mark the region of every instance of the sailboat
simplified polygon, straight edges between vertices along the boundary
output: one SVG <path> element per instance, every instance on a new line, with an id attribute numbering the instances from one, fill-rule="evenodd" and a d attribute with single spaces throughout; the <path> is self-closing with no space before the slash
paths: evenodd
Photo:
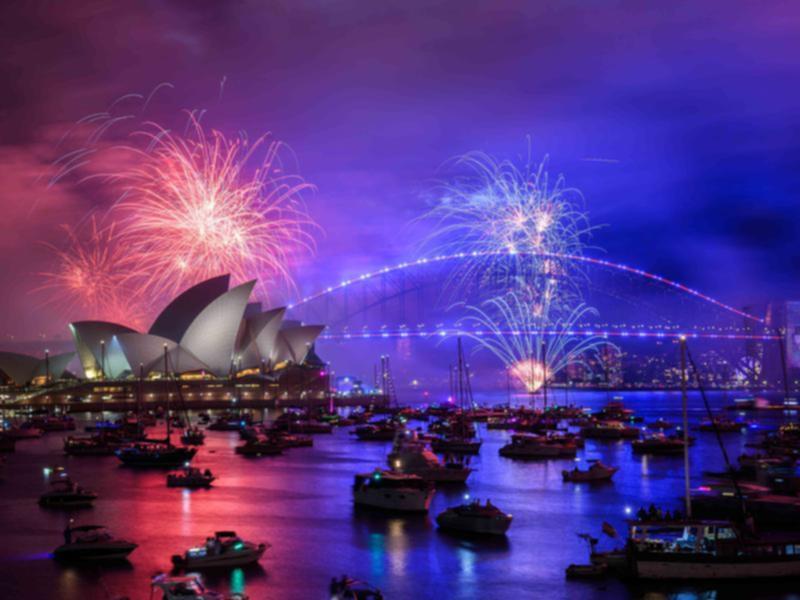
<path id="1" fill-rule="evenodd" d="M 469 419 L 467 409 L 467 404 L 472 409 L 474 405 L 471 387 L 469 368 L 464 359 L 461 337 L 459 337 L 457 343 L 458 352 L 457 375 L 455 386 L 459 402 L 459 413 L 457 417 L 458 421 L 456 428 L 457 433 L 452 433 L 442 437 L 435 437 L 430 444 L 434 452 L 445 454 L 466 454 L 473 455 L 478 454 L 482 443 L 480 439 L 474 439 L 468 432 Z"/>
<path id="2" fill-rule="evenodd" d="M 684 449 L 685 518 L 669 520 L 649 519 L 630 521 L 627 548 L 629 566 L 634 577 L 643 579 L 707 580 L 800 577 L 800 533 L 757 533 L 742 501 L 743 523 L 725 520 L 692 519 L 689 477 L 686 359 L 687 355 L 686 340 L 682 336 L 680 340 Z M 740 498 L 741 492 L 734 477 L 733 483 Z M 720 443 L 727 464 L 729 464 L 724 446 Z M 710 416 L 710 410 L 706 401 L 706 407 Z"/>
<path id="3" fill-rule="evenodd" d="M 166 438 L 162 441 L 147 440 L 135 442 L 119 448 L 115 453 L 120 461 L 126 466 L 139 467 L 167 467 L 171 468 L 188 463 L 197 452 L 196 448 L 174 446 L 171 441 L 171 418 L 169 412 L 169 381 L 168 352 L 166 344 L 164 350 L 164 366 L 165 390 L 167 409 L 165 417 L 166 425 Z M 136 394 L 141 395 L 141 373 Z"/>

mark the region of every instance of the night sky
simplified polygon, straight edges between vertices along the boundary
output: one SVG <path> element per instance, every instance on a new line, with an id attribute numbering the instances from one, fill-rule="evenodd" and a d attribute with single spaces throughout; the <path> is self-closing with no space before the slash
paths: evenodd
<path id="1" fill-rule="evenodd" d="M 448 158 L 476 149 L 504 158 L 550 155 L 550 169 L 583 191 L 593 224 L 602 225 L 592 240 L 608 257 L 677 279 L 735 305 L 800 296 L 800 202 L 800 8 L 788 2 L 489 2 L 114 2 L 6 1 L 0 9 L 0 75 L 0 205 L 3 209 L 0 334 L 26 338 L 64 330 L 64 317 L 42 306 L 39 273 L 47 270 L 50 255 L 42 242 L 59 243 L 59 224 L 75 223 L 105 198 L 92 187 L 64 186 L 47 189 L 41 177 L 57 154 L 56 144 L 68 125 L 131 91 L 146 94 L 162 81 L 174 84 L 150 108 L 154 119 L 170 120 L 181 108 L 208 108 L 207 123 L 228 133 L 269 131 L 292 146 L 302 175 L 319 188 L 307 207 L 324 229 L 316 255 L 295 274 L 302 291 L 311 291 L 411 254 L 416 233 L 405 226 L 425 209 L 428 192 Z"/>

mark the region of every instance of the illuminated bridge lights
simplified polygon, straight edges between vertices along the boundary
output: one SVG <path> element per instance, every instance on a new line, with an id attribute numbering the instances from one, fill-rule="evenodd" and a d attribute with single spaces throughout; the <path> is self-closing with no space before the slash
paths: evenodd
<path id="1" fill-rule="evenodd" d="M 577 255 L 541 252 L 543 253 L 525 253 L 525 254 L 586 263 L 616 270 L 646 278 L 681 291 L 744 318 L 763 324 L 765 320 L 759 317 L 743 311 L 682 284 L 659 275 L 637 268 L 603 259 Z M 514 250 L 508 250 L 504 252 L 477 252 L 467 253 L 461 252 L 449 255 L 438 256 L 431 260 L 421 258 L 413 262 L 402 262 L 392 266 L 387 266 L 375 271 L 365 273 L 357 278 L 343 281 L 338 286 L 330 286 L 319 292 L 303 298 L 289 308 L 293 308 L 309 302 L 331 293 L 345 288 L 354 283 L 369 279 L 378 275 L 406 269 L 412 266 L 419 266 L 435 262 L 462 259 L 468 256 L 474 257 L 511 256 L 521 254 Z"/>
<path id="2" fill-rule="evenodd" d="M 780 335 L 734 333 L 722 334 L 698 332 L 650 331 L 638 331 L 633 333 L 626 330 L 571 330 L 567 331 L 551 330 L 542 330 L 535 333 L 548 336 L 570 335 L 580 337 L 587 337 L 598 336 L 606 338 L 619 338 L 636 337 L 641 338 L 678 339 L 685 337 L 696 339 L 754 340 L 763 341 L 769 341 L 782 340 Z M 467 334 L 478 336 L 491 335 L 501 335 L 518 336 L 527 335 L 533 332 L 522 330 L 513 330 L 497 332 L 488 330 L 468 330 L 456 328 L 429 330 L 422 329 L 410 330 L 406 329 L 392 330 L 349 332 L 331 332 L 323 333 L 319 338 L 332 340 L 347 339 L 368 339 L 372 337 L 379 337 L 384 339 L 395 338 L 423 338 L 431 336 L 447 337 L 452 335 Z"/>

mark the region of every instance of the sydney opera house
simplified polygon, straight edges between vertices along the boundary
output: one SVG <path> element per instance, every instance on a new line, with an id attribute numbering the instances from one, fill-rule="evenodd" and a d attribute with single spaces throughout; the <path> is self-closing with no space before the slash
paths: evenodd
<path id="1" fill-rule="evenodd" d="M 321 397 L 327 393 L 328 381 L 325 366 L 314 351 L 314 342 L 324 329 L 323 325 L 307 325 L 287 319 L 285 307 L 262 310 L 261 304 L 249 301 L 256 281 L 252 281 L 230 288 L 228 274 L 202 282 L 183 292 L 164 308 L 146 333 L 120 324 L 101 321 L 80 321 L 69 324 L 75 351 L 41 358 L 9 352 L 0 352 L 0 373 L 6 385 L 28 390 L 28 394 L 41 400 L 94 403 L 159 398 L 168 392 L 163 380 L 177 381 L 184 398 L 212 403 L 238 401 L 245 403 L 284 398 Z"/>

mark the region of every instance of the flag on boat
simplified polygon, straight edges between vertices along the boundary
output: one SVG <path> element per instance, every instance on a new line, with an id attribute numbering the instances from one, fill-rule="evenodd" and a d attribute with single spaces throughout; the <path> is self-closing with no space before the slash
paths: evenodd
<path id="1" fill-rule="evenodd" d="M 618 534 L 617 530 L 608 522 L 603 522 L 602 527 L 602 532 L 608 536 L 612 538 L 617 538 Z"/>

